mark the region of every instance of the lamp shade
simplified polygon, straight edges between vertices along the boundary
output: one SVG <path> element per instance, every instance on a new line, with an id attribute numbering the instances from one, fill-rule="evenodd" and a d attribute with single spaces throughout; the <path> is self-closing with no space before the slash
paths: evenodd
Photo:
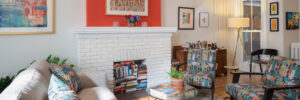
<path id="1" fill-rule="evenodd" d="M 249 18 L 229 18 L 228 21 L 228 27 L 235 28 L 249 27 Z"/>

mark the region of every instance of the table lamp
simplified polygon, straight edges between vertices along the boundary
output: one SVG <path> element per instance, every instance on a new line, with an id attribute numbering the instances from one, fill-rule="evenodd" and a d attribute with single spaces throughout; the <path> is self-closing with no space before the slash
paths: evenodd
<path id="1" fill-rule="evenodd" d="M 240 35 L 240 32 L 241 28 L 248 27 L 249 27 L 249 18 L 237 17 L 239 18 L 229 18 L 228 21 L 228 27 L 237 29 L 238 33 L 237 36 L 238 34 L 236 41 L 236 45 L 235 49 L 234 56 L 232 64 L 232 66 L 225 66 L 225 68 L 230 69 L 235 69 L 235 70 L 239 68 L 238 66 L 235 66 L 234 61 L 235 63 L 236 53 L 239 39 L 242 45 L 244 54 L 245 54 L 247 59 L 248 59 L 248 57 L 246 53 L 244 45 L 242 39 Z"/>

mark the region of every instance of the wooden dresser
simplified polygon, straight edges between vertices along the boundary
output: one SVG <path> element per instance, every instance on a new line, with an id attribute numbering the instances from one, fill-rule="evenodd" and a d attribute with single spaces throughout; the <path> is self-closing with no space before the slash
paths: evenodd
<path id="1" fill-rule="evenodd" d="M 227 75 L 227 72 L 224 67 L 227 66 L 227 50 L 225 49 L 221 49 L 217 50 L 216 60 L 217 62 L 217 68 L 216 73 L 219 74 L 223 74 Z"/>
<path id="2" fill-rule="evenodd" d="M 217 75 L 221 74 L 225 74 L 226 76 L 227 72 L 224 67 L 227 65 L 227 50 L 225 49 L 220 49 L 218 50 L 217 51 L 216 59 L 217 63 L 217 69 L 216 71 Z M 182 47 L 178 46 L 174 46 L 173 49 L 173 59 L 175 59 L 180 63 L 188 62 L 187 61 L 188 51 L 185 51 Z M 186 69 L 186 64 L 185 66 L 181 66 L 181 70 L 185 71 Z"/>

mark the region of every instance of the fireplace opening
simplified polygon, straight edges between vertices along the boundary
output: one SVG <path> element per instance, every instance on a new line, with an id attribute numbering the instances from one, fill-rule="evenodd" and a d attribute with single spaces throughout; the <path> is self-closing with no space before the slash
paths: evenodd
<path id="1" fill-rule="evenodd" d="M 124 93 L 129 92 L 140 90 L 145 90 L 147 87 L 147 67 L 145 63 L 145 60 L 135 60 L 131 61 L 128 61 L 114 62 L 113 72 L 114 74 L 114 93 L 116 94 L 120 94 Z"/>

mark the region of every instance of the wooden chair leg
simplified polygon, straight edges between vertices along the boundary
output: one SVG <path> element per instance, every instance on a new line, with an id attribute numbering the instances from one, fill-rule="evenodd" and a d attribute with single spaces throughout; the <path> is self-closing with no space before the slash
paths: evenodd
<path id="1" fill-rule="evenodd" d="M 214 88 L 212 91 L 212 100 L 214 100 Z"/>
<path id="2" fill-rule="evenodd" d="M 234 100 L 234 97 L 230 96 L 230 100 Z"/>
<path id="3" fill-rule="evenodd" d="M 250 73 L 253 71 L 252 70 L 252 60 L 250 63 Z M 250 79 L 251 78 L 251 74 L 250 74 L 249 75 Z"/>

